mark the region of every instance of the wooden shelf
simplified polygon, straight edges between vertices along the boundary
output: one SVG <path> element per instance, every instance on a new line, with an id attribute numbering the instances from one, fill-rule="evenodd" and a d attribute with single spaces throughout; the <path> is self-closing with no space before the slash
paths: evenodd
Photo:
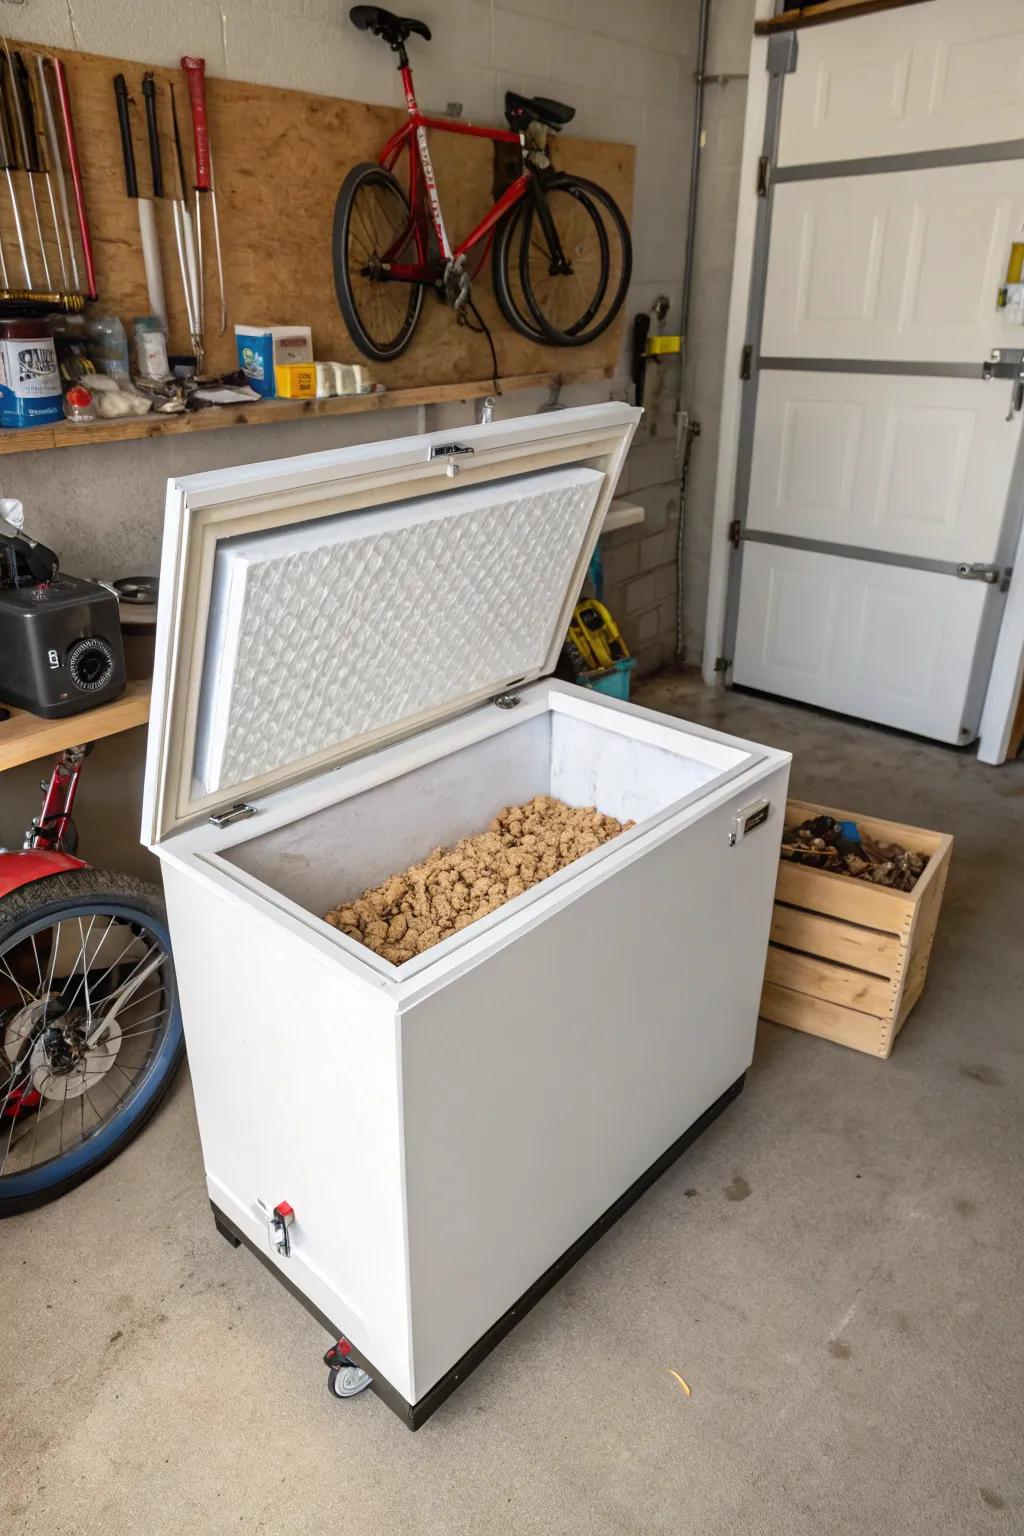
<path id="1" fill-rule="evenodd" d="M 113 702 L 65 719 L 46 719 L 12 707 L 10 719 L 0 720 L 0 772 L 43 757 L 57 754 L 69 747 L 93 741 L 125 731 L 146 723 L 149 716 L 151 683 L 147 680 L 128 682 L 124 695 Z"/>
<path id="2" fill-rule="evenodd" d="M 0 431 L 0 454 L 23 453 L 58 448 L 69 448 L 241 426 L 278 423 L 316 417 L 345 415 L 483 398 L 495 393 L 493 379 L 464 383 L 414 387 L 363 395 L 318 400 L 265 400 L 232 406 L 214 406 L 200 411 L 168 416 L 153 415 L 74 425 L 63 421 L 54 425 Z M 598 367 L 569 375 L 549 371 L 500 379 L 501 392 L 598 381 L 614 376 L 613 367 Z"/>
<path id="3" fill-rule="evenodd" d="M 816 4 L 811 0 L 800 9 L 784 11 L 775 16 L 755 22 L 754 31 L 756 35 L 768 35 L 880 12 L 922 2 L 922 0 L 817 0 Z"/>

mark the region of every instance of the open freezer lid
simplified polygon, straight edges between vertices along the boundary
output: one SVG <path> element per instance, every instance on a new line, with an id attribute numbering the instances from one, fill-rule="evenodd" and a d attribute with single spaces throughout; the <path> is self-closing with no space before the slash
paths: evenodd
<path id="1" fill-rule="evenodd" d="M 142 837 L 152 846 L 183 826 L 466 711 L 494 695 L 551 673 L 641 411 L 616 402 L 226 469 L 168 483 Z"/>

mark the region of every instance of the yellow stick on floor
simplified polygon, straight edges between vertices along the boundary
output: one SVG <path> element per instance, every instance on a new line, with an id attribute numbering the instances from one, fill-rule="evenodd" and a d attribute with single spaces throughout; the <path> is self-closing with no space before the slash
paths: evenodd
<path id="1" fill-rule="evenodd" d="M 678 1372 L 668 1367 L 668 1373 L 674 1377 L 679 1384 L 685 1394 L 688 1398 L 692 1396 L 691 1388 Z"/>

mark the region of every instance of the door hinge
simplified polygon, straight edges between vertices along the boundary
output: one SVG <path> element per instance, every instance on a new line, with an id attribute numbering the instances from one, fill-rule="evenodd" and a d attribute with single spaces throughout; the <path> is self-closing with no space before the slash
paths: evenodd
<path id="1" fill-rule="evenodd" d="M 208 819 L 210 824 L 220 829 L 227 827 L 237 822 L 248 818 L 256 813 L 253 805 L 243 802 L 239 802 L 222 812 L 211 814 Z"/>
<path id="2" fill-rule="evenodd" d="M 742 538 L 742 527 L 740 519 L 734 519 L 729 523 L 727 536 L 730 543 L 734 549 L 739 549 Z"/>
<path id="3" fill-rule="evenodd" d="M 756 188 L 757 196 L 762 198 L 767 196 L 769 190 L 771 174 L 771 162 L 768 156 L 760 156 L 758 163 Z"/>
<path id="4" fill-rule="evenodd" d="M 715 672 L 724 674 L 732 665 L 732 659 L 720 656 L 715 661 L 714 668 Z"/>
<path id="5" fill-rule="evenodd" d="M 966 562 L 957 564 L 956 574 L 959 579 L 983 582 L 990 585 L 997 585 L 1002 578 L 1002 570 L 997 566 Z"/>
<path id="6" fill-rule="evenodd" d="M 507 691 L 495 696 L 492 701 L 495 706 L 501 709 L 508 710 L 515 708 L 521 703 L 521 696 L 511 691 Z"/>
<path id="7" fill-rule="evenodd" d="M 740 377 L 741 381 L 749 381 L 751 377 L 753 352 L 753 345 L 748 343 L 743 346 L 741 354 Z"/>

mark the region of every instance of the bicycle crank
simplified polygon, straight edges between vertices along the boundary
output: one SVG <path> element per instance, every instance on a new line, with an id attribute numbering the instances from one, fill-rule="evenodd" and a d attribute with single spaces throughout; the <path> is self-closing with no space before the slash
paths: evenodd
<path id="1" fill-rule="evenodd" d="M 471 279 L 465 268 L 465 256 L 463 255 L 447 262 L 443 278 L 444 290 L 448 301 L 457 312 L 463 310 L 469 301 L 471 288 Z"/>

